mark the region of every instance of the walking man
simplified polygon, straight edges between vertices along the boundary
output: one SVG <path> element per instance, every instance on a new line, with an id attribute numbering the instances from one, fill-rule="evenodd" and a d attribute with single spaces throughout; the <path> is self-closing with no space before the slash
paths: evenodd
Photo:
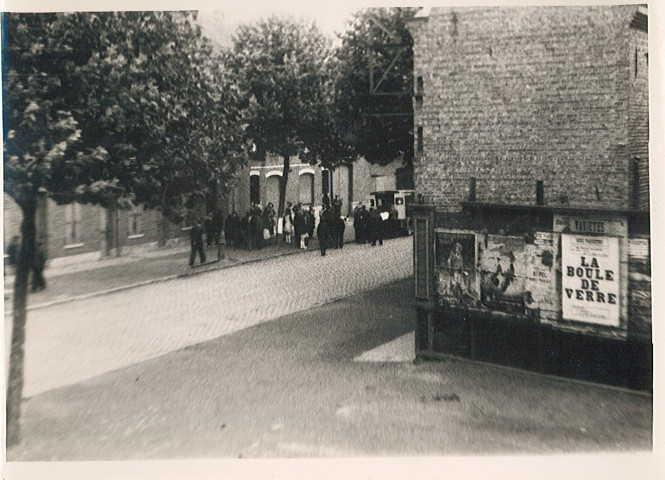
<path id="1" fill-rule="evenodd" d="M 371 208 L 370 211 L 370 217 L 369 221 L 370 225 L 370 235 L 371 245 L 375 246 L 378 239 L 379 245 L 383 245 L 383 227 L 383 220 L 378 210 Z"/>
<path id="2" fill-rule="evenodd" d="M 206 259 L 204 250 L 203 245 L 203 233 L 200 220 L 197 218 L 193 226 L 190 231 L 190 242 L 191 248 L 189 266 L 193 266 L 196 258 L 196 254 L 199 253 L 200 262 L 201 264 L 205 263 Z"/>
<path id="3" fill-rule="evenodd" d="M 358 240 L 360 244 L 366 244 L 369 238 L 370 229 L 369 225 L 370 221 L 370 216 L 366 209 L 366 205 L 363 205 L 360 210 L 358 214 Z"/>
<path id="4" fill-rule="evenodd" d="M 329 230 L 329 222 L 327 217 L 323 216 L 320 221 L 317 230 L 317 235 L 319 243 L 320 251 L 322 256 L 326 256 L 326 250 L 328 245 L 330 233 Z"/>

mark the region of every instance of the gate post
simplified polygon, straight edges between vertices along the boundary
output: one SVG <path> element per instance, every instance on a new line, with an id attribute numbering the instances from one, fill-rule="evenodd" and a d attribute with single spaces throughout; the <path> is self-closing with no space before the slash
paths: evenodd
<path id="1" fill-rule="evenodd" d="M 435 305 L 435 298 L 436 292 L 434 270 L 434 206 L 414 204 L 410 207 L 414 226 L 413 245 L 414 279 L 415 283 L 415 301 L 417 324 L 415 338 L 415 352 L 417 359 L 420 355 L 433 351 L 433 331 L 432 318 Z"/>

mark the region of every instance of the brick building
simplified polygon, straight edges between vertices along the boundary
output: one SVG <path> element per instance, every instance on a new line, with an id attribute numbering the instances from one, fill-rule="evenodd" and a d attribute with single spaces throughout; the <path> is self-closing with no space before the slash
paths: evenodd
<path id="1" fill-rule="evenodd" d="M 414 264 L 418 318 L 416 353 L 424 357 L 451 354 L 639 388 L 650 388 L 652 360 L 648 124 L 648 24 L 646 7 L 635 5 L 609 6 L 489 8 L 434 8 L 422 11 L 407 25 L 414 39 L 414 75 L 415 187 L 427 204 L 415 206 Z"/>
<path id="2" fill-rule="evenodd" d="M 50 264 L 63 264 L 79 261 L 95 260 L 107 254 L 116 255 L 119 247 L 121 253 L 128 253 L 135 249 L 152 247 L 178 241 L 188 235 L 185 225 L 177 225 L 165 219 L 159 211 L 145 209 L 139 206 L 131 210 L 120 210 L 110 211 L 100 206 L 79 204 L 59 205 L 45 196 L 40 199 L 36 217 L 37 238 L 45 243 Z M 13 235 L 20 235 L 22 213 L 20 209 L 8 195 L 4 194 L 4 235 L 5 249 Z"/>
<path id="3" fill-rule="evenodd" d="M 648 62 L 646 18 L 635 4 L 626 6 L 499 8 L 434 8 L 419 15 L 408 27 L 414 39 L 414 72 L 417 88 L 414 112 L 417 137 L 415 169 L 416 188 L 441 209 L 452 211 L 468 198 L 473 180 L 478 200 L 502 203 L 535 203 L 536 181 L 543 181 L 544 204 L 648 209 Z"/>
<path id="4" fill-rule="evenodd" d="M 291 170 L 287 181 L 285 201 L 294 204 L 300 203 L 306 206 L 320 206 L 325 192 L 331 200 L 337 195 L 343 202 L 343 215 L 352 215 L 354 206 L 367 198 L 371 192 L 378 190 L 393 190 L 397 188 L 398 180 L 398 173 L 403 167 L 402 159 L 397 159 L 385 166 L 371 164 L 362 158 L 352 162 L 343 163 L 333 169 L 324 169 L 319 166 L 302 163 L 295 157 L 290 164 Z M 229 194 L 228 209 L 242 215 L 248 210 L 251 203 L 258 203 L 264 205 L 271 203 L 277 208 L 279 197 L 279 187 L 283 171 L 283 163 L 281 157 L 274 155 L 268 155 L 265 161 L 252 161 L 248 167 L 242 169 L 238 174 L 234 186 Z"/>

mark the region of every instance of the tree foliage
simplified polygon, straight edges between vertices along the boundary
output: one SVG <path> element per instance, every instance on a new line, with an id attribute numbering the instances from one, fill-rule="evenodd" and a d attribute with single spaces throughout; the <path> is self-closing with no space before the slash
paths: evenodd
<path id="1" fill-rule="evenodd" d="M 61 117 L 76 134 L 58 159 L 49 163 L 42 185 L 57 201 L 64 203 L 75 201 L 109 203 L 120 195 L 131 196 L 134 202 L 161 209 L 173 219 L 178 219 L 188 195 L 205 192 L 210 176 L 216 176 L 224 186 L 243 159 L 243 121 L 239 107 L 239 90 L 194 21 L 194 14 L 182 12 L 124 12 L 120 13 L 37 15 L 7 15 L 5 91 L 10 96 L 6 106 L 6 158 L 15 163 L 5 174 L 6 191 L 24 183 L 23 152 L 31 150 L 23 126 L 26 105 L 37 105 L 48 119 L 44 124 L 53 128 Z M 29 140 L 39 144 L 45 135 L 37 133 Z"/>
<path id="2" fill-rule="evenodd" d="M 351 145 L 355 155 L 362 156 L 372 163 L 386 164 L 401 156 L 408 160 L 413 158 L 413 111 L 411 95 L 413 88 L 413 41 L 405 25 L 406 21 L 415 15 L 417 8 L 368 8 L 357 12 L 346 31 L 341 36 L 342 43 L 336 54 L 340 66 L 336 80 L 335 91 L 338 130 L 347 144 Z M 370 68 L 372 63 L 375 85 L 385 76 L 376 90 L 377 96 L 370 93 Z M 398 50 L 389 45 L 401 44 L 406 47 L 392 68 L 389 67 Z M 404 95 L 383 95 L 401 91 Z M 371 64 L 368 56 L 371 52 L 372 56 Z"/>
<path id="3" fill-rule="evenodd" d="M 329 97 L 326 90 L 330 80 L 331 43 L 314 24 L 308 24 L 285 18 L 273 16 L 252 24 L 240 26 L 233 38 L 233 46 L 229 61 L 247 92 L 250 117 L 248 132 L 255 145 L 255 157 L 262 160 L 267 152 L 286 157 L 307 154 L 310 146 L 323 135 Z"/>
<path id="4" fill-rule="evenodd" d="M 285 191 L 291 157 L 298 156 L 301 160 L 314 164 L 334 165 L 346 151 L 334 128 L 332 79 L 334 74 L 333 53 L 331 41 L 321 33 L 316 25 L 272 16 L 251 24 L 240 26 L 233 38 L 233 45 L 228 58 L 229 62 L 247 93 L 248 128 L 247 133 L 254 145 L 253 158 L 264 161 L 266 154 L 275 154 L 284 158 L 284 167 L 280 187 L 279 213 L 283 213 Z"/>

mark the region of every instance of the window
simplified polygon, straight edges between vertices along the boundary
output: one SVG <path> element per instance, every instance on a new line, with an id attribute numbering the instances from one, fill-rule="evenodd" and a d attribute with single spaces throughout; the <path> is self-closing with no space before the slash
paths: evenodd
<path id="1" fill-rule="evenodd" d="M 328 170 L 323 170 L 322 173 L 322 192 L 325 196 L 325 194 L 330 194 L 330 171 Z"/>
<path id="2" fill-rule="evenodd" d="M 269 175 L 266 179 L 266 191 L 265 206 L 272 202 L 273 207 L 277 208 L 279 201 L 281 179 L 282 179 L 281 174 L 275 174 Z"/>
<path id="3" fill-rule="evenodd" d="M 76 245 L 80 243 L 80 238 L 81 234 L 80 230 L 81 218 L 81 205 L 77 203 L 73 203 L 65 206 L 65 245 Z"/>
<path id="4" fill-rule="evenodd" d="M 421 126 L 417 127 L 417 152 L 422 153 L 423 151 L 423 128 L 424 127 Z"/>
<path id="5" fill-rule="evenodd" d="M 250 174 L 250 203 L 255 204 L 260 204 L 260 174 Z"/>
<path id="6" fill-rule="evenodd" d="M 310 173 L 304 173 L 299 176 L 299 202 L 305 205 L 314 205 L 314 175 Z"/>
<path id="7" fill-rule="evenodd" d="M 142 212 L 143 208 L 139 205 L 132 208 L 129 215 L 128 220 L 128 235 L 130 238 L 134 236 L 143 236 L 142 227 Z"/>

